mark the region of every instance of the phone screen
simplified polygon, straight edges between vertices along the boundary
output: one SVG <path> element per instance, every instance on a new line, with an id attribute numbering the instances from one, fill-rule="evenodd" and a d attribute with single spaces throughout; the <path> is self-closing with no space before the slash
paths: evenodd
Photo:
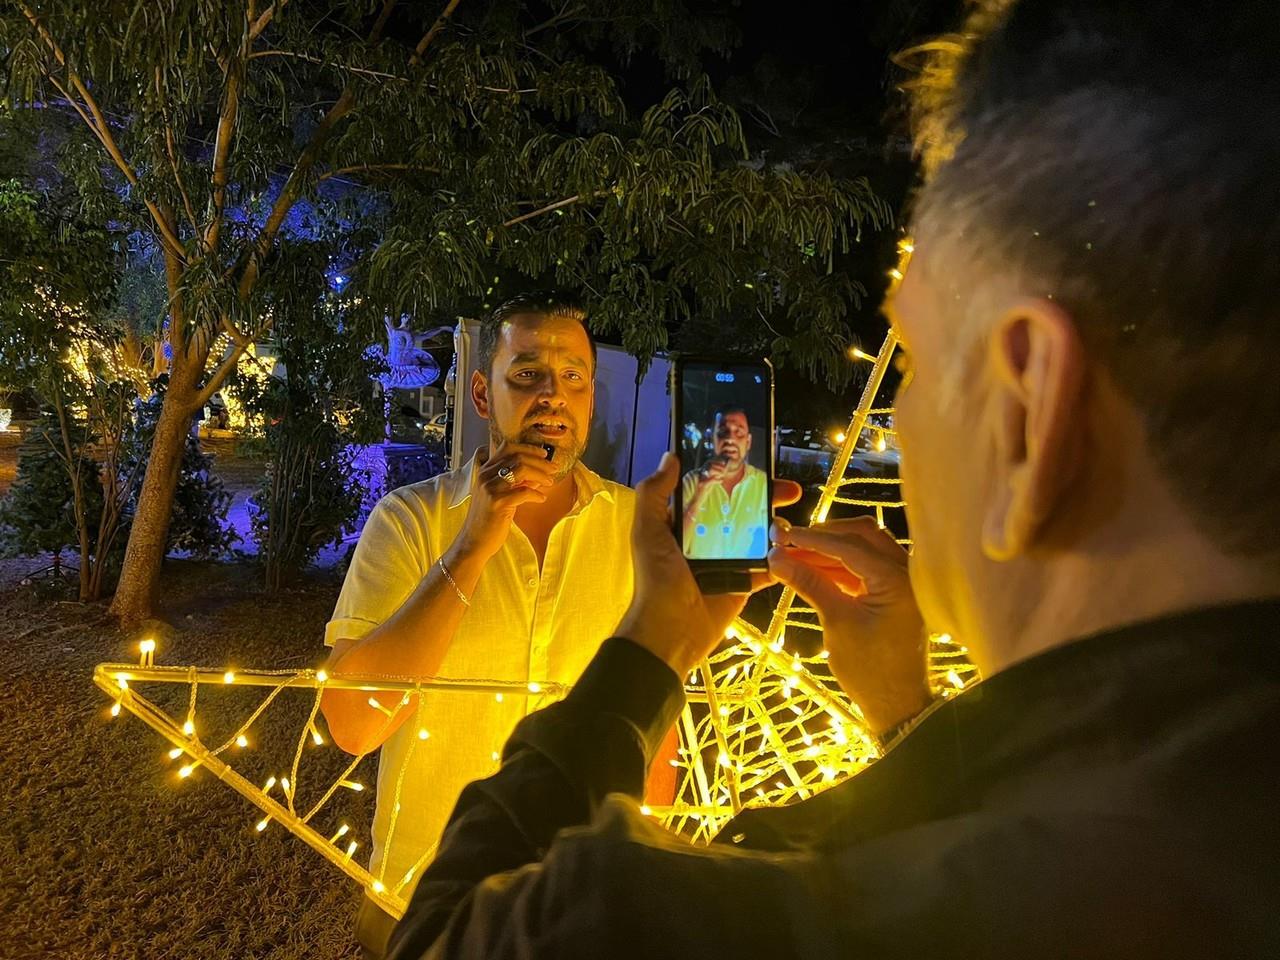
<path id="1" fill-rule="evenodd" d="M 768 552 L 772 434 L 772 369 L 764 362 L 715 362 L 690 359 L 679 365 L 678 444 L 682 475 L 679 493 L 679 525 L 684 556 L 694 560 L 763 562 Z"/>

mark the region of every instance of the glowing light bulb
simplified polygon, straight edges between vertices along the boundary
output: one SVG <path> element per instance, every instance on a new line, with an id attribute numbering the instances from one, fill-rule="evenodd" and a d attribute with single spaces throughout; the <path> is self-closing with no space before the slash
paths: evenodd
<path id="1" fill-rule="evenodd" d="M 277 782 L 276 776 L 271 776 L 266 782 L 263 788 L 264 793 L 268 792 L 274 787 Z"/>
<path id="2" fill-rule="evenodd" d="M 233 684 L 235 681 L 235 675 L 233 671 L 228 670 L 224 673 L 223 678 L 223 682 L 226 684 Z"/>
<path id="3" fill-rule="evenodd" d="M 257 832 L 263 832 L 266 828 L 269 822 L 269 817 L 261 820 L 257 822 L 255 828 Z"/>
<path id="4" fill-rule="evenodd" d="M 498 762 L 500 759 L 500 753 L 494 750 L 491 754 L 491 758 L 494 762 Z"/>
<path id="5" fill-rule="evenodd" d="M 184 751 L 180 748 L 174 748 L 167 752 L 169 759 L 174 760 L 181 756 Z"/>
<path id="6" fill-rule="evenodd" d="M 313 727 L 311 731 L 312 738 L 314 745 L 318 746 L 323 744 L 324 740 L 321 734 Z"/>
<path id="7" fill-rule="evenodd" d="M 914 252 L 914 244 L 908 240 L 903 240 L 899 245 L 899 250 L 905 253 L 910 253 Z"/>
<path id="8" fill-rule="evenodd" d="M 428 730 L 424 728 L 420 728 L 418 731 L 418 738 L 424 741 L 428 739 L 430 735 Z"/>
<path id="9" fill-rule="evenodd" d="M 355 781 L 345 780 L 340 781 L 340 785 L 357 792 L 361 792 L 364 788 L 363 784 Z"/>
<path id="10" fill-rule="evenodd" d="M 117 700 L 112 706 L 109 711 L 111 716 L 116 717 L 120 715 L 121 709 L 121 705 Z"/>
<path id="11" fill-rule="evenodd" d="M 371 889 L 376 893 L 381 893 L 385 891 L 385 887 L 382 882 L 375 880 L 371 885 Z"/>
<path id="12" fill-rule="evenodd" d="M 862 360 L 872 362 L 876 359 L 874 356 L 867 353 L 856 347 L 851 347 L 847 352 L 849 357 L 852 359 Z"/>
<path id="13" fill-rule="evenodd" d="M 495 701 L 500 703 L 503 702 L 504 696 L 502 693 L 496 693 L 495 696 Z"/>
<path id="14" fill-rule="evenodd" d="M 156 643 L 154 639 L 145 639 L 140 642 L 139 647 L 141 653 L 148 654 L 154 653 L 156 647 Z"/>
<path id="15" fill-rule="evenodd" d="M 901 271 L 896 268 L 894 268 L 889 271 L 888 275 L 896 281 L 900 281 L 903 279 L 903 275 Z"/>
<path id="16" fill-rule="evenodd" d="M 536 682 L 530 682 L 528 685 L 528 691 L 533 694 L 541 693 L 541 685 Z"/>
<path id="17" fill-rule="evenodd" d="M 346 857 L 350 858 L 358 847 L 358 842 L 353 840 L 348 846 L 346 853 Z"/>
<path id="18" fill-rule="evenodd" d="M 731 761 L 728 755 L 724 752 L 720 752 L 717 758 L 717 762 L 722 766 L 726 767 L 726 768 L 731 766 Z"/>
<path id="19" fill-rule="evenodd" d="M 877 439 L 875 446 L 878 452 L 885 452 L 887 445 L 886 440 L 883 434 L 880 434 Z"/>
<path id="20" fill-rule="evenodd" d="M 194 769 L 194 765 L 184 765 L 178 772 L 178 776 L 183 779 L 190 777 Z"/>
<path id="21" fill-rule="evenodd" d="M 282 778 L 280 782 L 283 790 L 287 793 L 291 792 L 291 786 L 288 778 Z"/>
<path id="22" fill-rule="evenodd" d="M 182 729 L 185 735 L 189 736 L 193 735 L 195 730 L 193 721 L 189 719 L 185 721 Z"/>
<path id="23" fill-rule="evenodd" d="M 316 680 L 321 683 L 325 683 L 328 679 L 328 675 L 325 670 L 321 669 L 316 672 Z"/>
<path id="24" fill-rule="evenodd" d="M 645 816 L 651 816 L 652 812 L 651 808 L 647 805 L 641 805 L 640 812 Z"/>
<path id="25" fill-rule="evenodd" d="M 739 635 L 736 629 L 731 624 L 725 631 L 724 635 L 725 639 L 732 640 L 738 639 Z"/>
<path id="26" fill-rule="evenodd" d="M 235 742 L 237 747 L 243 748 L 248 746 L 248 741 L 245 735 L 242 734 L 237 736 Z"/>
<path id="27" fill-rule="evenodd" d="M 839 431 L 835 434 L 834 439 L 835 443 L 839 444 L 843 444 L 846 439 L 846 435 L 843 431 Z"/>

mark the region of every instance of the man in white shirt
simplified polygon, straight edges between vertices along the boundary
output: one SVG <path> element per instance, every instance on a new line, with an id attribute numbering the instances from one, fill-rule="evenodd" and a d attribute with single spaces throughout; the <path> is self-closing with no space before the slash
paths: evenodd
<path id="1" fill-rule="evenodd" d="M 682 481 L 684 549 L 685 557 L 703 559 L 763 557 L 767 551 L 768 501 L 768 479 L 765 471 L 751 465 L 748 459 L 753 442 L 746 410 L 739 406 L 724 406 L 716 412 L 713 428 L 714 455 L 701 467 L 685 474 Z"/>
<path id="2" fill-rule="evenodd" d="M 614 628 L 631 599 L 633 575 L 628 539 L 634 513 L 634 491 L 596 475 L 581 463 L 593 410 L 595 350 L 581 309 L 545 298 L 522 297 L 502 305 L 483 324 L 479 340 L 479 368 L 470 385 L 472 403 L 490 425 L 490 442 L 462 469 L 393 491 L 379 502 L 362 533 L 325 637 L 332 650 L 327 667 L 330 676 L 439 677 L 571 684 Z M 542 704 L 540 696 L 433 690 L 403 706 L 389 693 L 377 709 L 361 691 L 328 690 L 321 701 L 331 734 L 342 749 L 357 755 L 381 748 L 370 870 L 381 889 L 407 899 L 464 784 L 495 771 L 502 743 L 518 720 Z M 357 936 L 367 957 L 381 957 L 394 920 L 368 897 L 357 920 Z"/>

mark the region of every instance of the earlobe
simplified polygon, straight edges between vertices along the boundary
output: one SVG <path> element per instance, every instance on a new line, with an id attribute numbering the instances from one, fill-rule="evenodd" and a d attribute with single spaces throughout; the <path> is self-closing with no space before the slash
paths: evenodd
<path id="1" fill-rule="evenodd" d="M 478 415 L 484 419 L 489 419 L 490 413 L 489 408 L 488 385 L 486 378 L 478 370 L 473 372 L 470 386 L 471 400 Z"/>
<path id="2" fill-rule="evenodd" d="M 992 477 L 982 529 L 982 551 L 992 560 L 1007 561 L 1033 548 L 1049 519 L 1063 508 L 1081 465 L 1082 442 L 1079 434 L 1086 422 L 1083 385 L 1084 351 L 1071 316 L 1050 300 L 1031 300 L 1020 304 L 1006 314 L 993 332 L 987 357 L 992 384 L 990 414 Z"/>

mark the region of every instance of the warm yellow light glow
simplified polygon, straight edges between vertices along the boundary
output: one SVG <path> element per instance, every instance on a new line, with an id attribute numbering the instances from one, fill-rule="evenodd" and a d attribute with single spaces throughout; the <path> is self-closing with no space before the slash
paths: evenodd
<path id="1" fill-rule="evenodd" d="M 156 643 L 154 639 L 147 638 L 141 641 L 139 645 L 140 653 L 149 654 L 154 652 L 156 648 Z"/>
<path id="2" fill-rule="evenodd" d="M 323 745 L 325 741 L 319 731 L 313 727 L 311 733 L 313 744 L 317 746 Z"/>
<path id="3" fill-rule="evenodd" d="M 246 735 L 241 734 L 236 737 L 236 746 L 240 748 L 244 748 L 248 746 L 248 741 Z"/>
<path id="4" fill-rule="evenodd" d="M 194 734 L 195 730 L 194 724 L 192 720 L 189 719 L 183 723 L 183 731 L 187 736 L 191 736 Z"/>
<path id="5" fill-rule="evenodd" d="M 879 741 L 865 730 L 859 710 L 839 691 L 829 669 L 827 650 L 809 645 L 813 630 L 822 639 L 817 614 L 802 601 L 785 593 L 766 630 L 740 620 L 727 628 L 721 648 L 689 673 L 689 699 L 678 722 L 681 746 L 672 761 L 677 793 L 670 804 L 640 810 L 668 829 L 701 844 L 710 841 L 743 806 L 778 806 L 805 799 L 862 770 L 878 757 Z M 191 767 L 207 766 L 218 778 L 271 811 L 262 824 L 274 820 L 309 843 L 347 876 L 356 880 L 394 914 L 401 910 L 411 881 L 431 860 L 425 852 L 399 882 L 389 884 L 352 859 L 358 845 L 343 838 L 370 830 L 369 823 L 343 824 L 332 837 L 316 831 L 341 803 L 341 788 L 358 791 L 359 757 L 337 771 L 321 773 L 322 783 L 306 780 L 309 807 L 294 807 L 295 790 L 302 796 L 301 781 L 313 775 L 298 765 L 311 759 L 306 740 L 315 738 L 322 693 L 335 688 L 364 690 L 369 704 L 386 716 L 370 720 L 389 729 L 418 694 L 437 684 L 432 680 L 411 684 L 369 678 L 354 682 L 311 668 L 295 672 L 244 668 L 224 673 L 201 668 L 165 667 L 154 670 L 189 686 L 187 750 Z M 284 701 L 306 688 L 314 698 L 307 725 L 289 744 L 296 747 L 285 794 L 270 794 L 277 781 L 272 776 L 261 790 L 245 782 L 233 766 L 248 756 L 222 752 L 244 736 L 207 745 L 195 738 L 195 724 L 215 730 L 221 725 L 196 719 L 198 685 L 226 683 L 270 688 L 271 694 L 235 730 L 247 730 L 278 693 Z M 861 484 L 898 482 L 832 472 L 821 488 L 810 521 L 823 521 L 835 502 L 860 506 L 880 523 L 902 506 L 869 495 Z M 887 448 L 889 404 L 876 403 L 885 364 L 875 362 L 858 405 L 839 439 L 847 451 L 853 440 L 868 436 L 874 448 Z M 477 678 L 448 677 L 439 685 L 501 704 L 507 691 L 551 698 L 563 695 L 565 688 L 542 677 L 510 685 Z M 960 645 L 938 650 L 950 638 L 930 639 L 930 682 L 952 696 L 976 679 Z M 172 739 L 183 721 L 129 688 L 121 705 Z M 163 678 L 147 674 L 141 681 L 133 664 L 109 664 L 94 680 L 113 699 L 121 695 L 119 670 L 133 671 L 132 688 Z M 852 360 L 881 361 L 889 355 L 891 339 L 875 355 L 847 345 Z M 393 793 L 378 800 L 395 812 L 400 809 L 400 786 L 392 778 Z M 397 842 L 393 819 L 388 834 L 377 839 L 391 850 Z M 432 751 L 448 753 L 451 744 L 437 733 Z M 411 730 L 426 732 L 420 719 Z M 495 767 L 502 755 L 492 752 Z"/>
<path id="6" fill-rule="evenodd" d="M 424 728 L 420 728 L 418 731 L 418 739 L 426 741 L 430 736 L 429 731 Z"/>
<path id="7" fill-rule="evenodd" d="M 119 701 L 116 701 L 109 710 L 110 716 L 115 717 L 119 716 L 121 709 L 121 705 Z"/>
<path id="8" fill-rule="evenodd" d="M 875 447 L 878 452 L 885 452 L 887 444 L 885 437 L 882 432 L 878 437 L 876 441 Z"/>
<path id="9" fill-rule="evenodd" d="M 235 676 L 234 672 L 229 670 L 224 673 L 223 678 L 223 682 L 227 684 L 233 684 L 235 681 Z"/>
<path id="10" fill-rule="evenodd" d="M 641 805 L 640 811 L 643 815 L 648 816 L 652 814 L 651 808 L 647 805 Z"/>
<path id="11" fill-rule="evenodd" d="M 178 776 L 183 779 L 190 777 L 194 770 L 194 765 L 184 765 L 178 772 Z"/>
<path id="12" fill-rule="evenodd" d="M 185 752 L 180 748 L 174 748 L 169 751 L 167 755 L 170 760 L 174 760 L 181 756 Z"/>
<path id="13" fill-rule="evenodd" d="M 255 828 L 257 832 L 264 832 L 268 824 L 270 817 L 261 820 L 257 822 Z"/>
<path id="14" fill-rule="evenodd" d="M 842 431 L 837 431 L 833 438 L 835 443 L 839 445 L 844 443 L 846 439 L 846 434 Z"/>

